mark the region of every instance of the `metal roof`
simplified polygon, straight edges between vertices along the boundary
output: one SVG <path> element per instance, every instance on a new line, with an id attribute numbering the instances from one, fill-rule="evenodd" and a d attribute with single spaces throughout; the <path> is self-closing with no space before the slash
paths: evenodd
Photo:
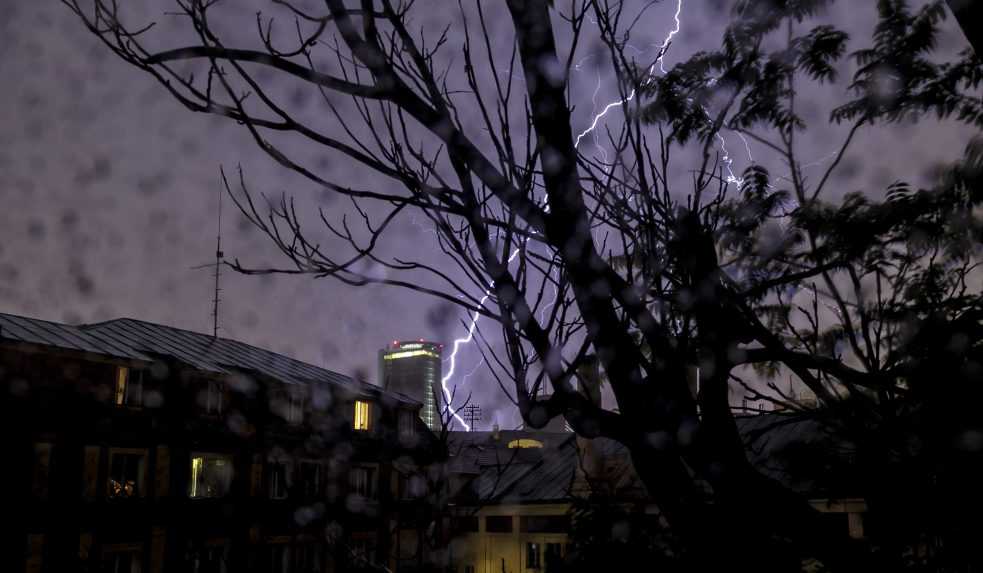
<path id="1" fill-rule="evenodd" d="M 518 430 L 494 432 L 450 432 L 449 447 L 454 457 L 451 462 L 452 471 L 464 474 L 476 474 L 468 493 L 482 503 L 549 503 L 569 500 L 579 462 L 577 441 L 572 433 L 556 433 Z M 808 495 L 840 495 L 849 493 L 852 475 L 842 455 L 850 450 L 850 444 L 837 440 L 816 421 L 775 414 L 736 418 L 738 428 L 744 438 L 750 460 L 760 471 L 795 491 Z M 621 494 L 645 496 L 645 490 L 633 469 L 628 449 L 613 439 L 597 438 L 591 440 L 592 448 L 604 461 L 602 469 L 612 481 L 612 486 Z M 508 449 L 508 442 L 520 438 L 542 441 L 544 448 Z"/>
<path id="2" fill-rule="evenodd" d="M 98 333 L 90 333 L 80 327 L 32 318 L 3 313 L 0 313 L 0 344 L 11 341 L 46 346 L 66 350 L 98 354 L 112 357 L 148 361 L 153 359 L 126 341 L 108 338 Z"/>
<path id="3" fill-rule="evenodd" d="M 318 382 L 344 386 L 372 394 L 385 393 L 402 402 L 417 403 L 405 395 L 393 392 L 384 392 L 378 387 L 326 369 L 242 342 L 154 323 L 128 318 L 122 318 L 80 327 L 86 332 L 129 344 L 147 353 L 167 356 L 202 371 L 221 374 L 243 371 L 256 373 L 289 384 L 304 384 Z"/>
<path id="4" fill-rule="evenodd" d="M 104 355 L 110 357 L 152 361 L 161 356 L 176 360 L 200 371 L 219 374 L 229 374 L 235 372 L 250 372 L 289 384 L 326 383 L 345 387 L 369 395 L 386 395 L 400 402 L 419 405 L 416 401 L 401 393 L 383 390 L 374 385 L 267 350 L 238 341 L 129 318 L 122 318 L 94 324 L 75 326 L 32 318 L 0 313 L 0 344 L 11 341 Z"/>

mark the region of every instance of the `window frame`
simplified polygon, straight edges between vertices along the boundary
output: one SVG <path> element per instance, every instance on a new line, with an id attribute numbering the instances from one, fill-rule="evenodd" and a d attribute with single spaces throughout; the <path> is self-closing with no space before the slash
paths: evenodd
<path id="1" fill-rule="evenodd" d="M 308 459 L 303 459 L 298 461 L 298 474 L 300 489 L 305 498 L 315 498 L 320 497 L 324 489 L 325 482 L 324 477 L 324 464 L 316 460 Z M 315 482 L 312 489 L 305 469 L 310 467 L 316 468 L 315 475 Z"/>
<path id="2" fill-rule="evenodd" d="M 353 404 L 353 418 L 352 427 L 355 432 L 371 432 L 372 428 L 372 401 L 366 400 L 356 399 Z"/>
<path id="3" fill-rule="evenodd" d="M 360 496 L 367 500 L 373 500 L 377 499 L 378 493 L 377 481 L 378 477 L 378 468 L 373 465 L 355 465 L 349 468 L 348 484 L 350 492 Z M 359 492 L 353 477 L 357 471 L 366 473 L 366 492 Z"/>
<path id="4" fill-rule="evenodd" d="M 286 500 L 289 496 L 292 479 L 292 464 L 288 461 L 275 458 L 270 458 L 267 463 L 268 470 L 267 474 L 268 478 L 268 498 L 274 500 Z M 278 491 L 279 480 L 276 468 L 282 468 L 282 492 Z"/>
<path id="5" fill-rule="evenodd" d="M 538 570 L 542 568 L 542 543 L 531 541 L 526 541 L 525 562 L 525 569 L 531 569 Z"/>
<path id="6" fill-rule="evenodd" d="M 227 497 L 231 494 L 232 489 L 235 478 L 235 460 L 234 455 L 226 453 L 201 451 L 193 451 L 189 457 L 189 469 L 190 473 L 188 481 L 188 498 L 194 500 L 221 499 Z M 209 458 L 224 458 L 228 463 L 228 475 L 225 479 L 224 490 L 221 495 L 195 495 L 196 491 L 194 461 L 197 457 L 206 460 Z M 205 462 L 203 460 L 202 464 L 204 469 Z"/>
<path id="7" fill-rule="evenodd" d="M 116 365 L 115 370 L 113 400 L 113 406 L 118 409 L 141 409 L 143 406 L 144 384 L 143 370 L 124 365 Z"/>
<path id="8" fill-rule="evenodd" d="M 298 390 L 291 390 L 287 392 L 287 406 L 286 419 L 288 424 L 296 426 L 303 424 L 305 419 L 306 396 Z"/>
<path id="9" fill-rule="evenodd" d="M 147 478 L 149 459 L 149 450 L 140 448 L 110 448 L 108 454 L 108 464 L 106 476 L 106 498 L 113 500 L 140 499 L 147 496 Z M 137 468 L 136 491 L 134 495 L 114 495 L 113 490 L 113 483 L 114 459 L 118 456 L 139 456 L 139 460 Z"/>
<path id="10" fill-rule="evenodd" d="M 223 415 L 226 404 L 226 384 L 223 380 L 205 379 L 205 399 L 202 405 L 205 415 L 210 416 L 219 417 Z M 213 405 L 213 397 L 217 400 L 217 404 Z"/>
<path id="11" fill-rule="evenodd" d="M 416 426 L 415 422 L 416 414 L 411 410 L 400 409 L 397 414 L 397 431 L 398 437 L 402 440 L 406 440 L 414 438 L 416 435 Z"/>

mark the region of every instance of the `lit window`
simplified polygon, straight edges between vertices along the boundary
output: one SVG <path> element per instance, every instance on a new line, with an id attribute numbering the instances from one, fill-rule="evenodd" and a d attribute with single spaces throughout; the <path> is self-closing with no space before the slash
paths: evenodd
<path id="1" fill-rule="evenodd" d="M 108 497 L 113 498 L 130 498 L 142 496 L 143 492 L 145 457 L 143 453 L 123 451 L 111 451 L 108 484 Z"/>
<path id="2" fill-rule="evenodd" d="M 508 443 L 508 448 L 514 449 L 515 448 L 543 448 L 543 443 L 537 440 L 524 438 L 519 439 L 513 440 Z"/>
<path id="3" fill-rule="evenodd" d="M 128 367 L 122 366 L 118 366 L 116 370 L 116 378 L 114 398 L 114 404 L 118 407 L 140 407 L 142 404 L 142 398 L 143 388 L 141 371 L 132 372 Z"/>
<path id="4" fill-rule="evenodd" d="M 355 401 L 354 410 L 354 421 L 353 426 L 356 431 L 368 431 L 370 427 L 370 403 L 363 401 Z"/>
<path id="5" fill-rule="evenodd" d="M 231 484 L 233 472 L 233 464 L 231 456 L 216 454 L 196 453 L 191 456 L 191 477 L 189 485 L 189 498 L 216 498 L 225 496 L 229 491 Z"/>
<path id="6" fill-rule="evenodd" d="M 424 350 L 414 350 L 410 351 L 397 352 L 384 355 L 384 360 L 391 360 L 421 356 L 426 356 L 434 358 L 440 358 L 440 355 L 430 351 Z"/>

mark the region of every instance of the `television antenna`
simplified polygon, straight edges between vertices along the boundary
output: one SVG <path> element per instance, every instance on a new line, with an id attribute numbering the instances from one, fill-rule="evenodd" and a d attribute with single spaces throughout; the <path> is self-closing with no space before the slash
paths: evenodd
<path id="1" fill-rule="evenodd" d="M 221 234 L 222 228 L 221 224 L 222 210 L 222 189 L 220 186 L 219 193 L 217 224 L 216 245 L 215 258 L 214 262 L 195 266 L 191 269 L 196 270 L 204 268 L 213 268 L 214 286 L 212 303 L 213 333 L 213 338 L 217 339 L 217 335 L 219 328 L 219 313 L 220 293 L 222 289 L 220 287 L 221 269 L 224 259 L 224 255 L 221 245 Z"/>

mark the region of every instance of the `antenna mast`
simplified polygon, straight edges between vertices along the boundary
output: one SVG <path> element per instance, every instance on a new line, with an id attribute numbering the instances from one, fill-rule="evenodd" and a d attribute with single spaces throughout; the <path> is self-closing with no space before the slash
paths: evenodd
<path id="1" fill-rule="evenodd" d="M 481 420 L 481 407 L 475 404 L 470 404 L 464 408 L 464 419 L 468 421 L 469 427 L 469 431 L 474 431 L 476 422 Z"/>
<path id="2" fill-rule="evenodd" d="M 217 338 L 219 316 L 220 288 L 221 265 L 224 255 L 221 246 L 221 238 L 222 194 L 222 190 L 220 186 L 219 193 L 217 227 L 217 233 L 216 238 L 217 242 L 214 267 L 214 280 L 213 317 L 213 338 Z"/>

